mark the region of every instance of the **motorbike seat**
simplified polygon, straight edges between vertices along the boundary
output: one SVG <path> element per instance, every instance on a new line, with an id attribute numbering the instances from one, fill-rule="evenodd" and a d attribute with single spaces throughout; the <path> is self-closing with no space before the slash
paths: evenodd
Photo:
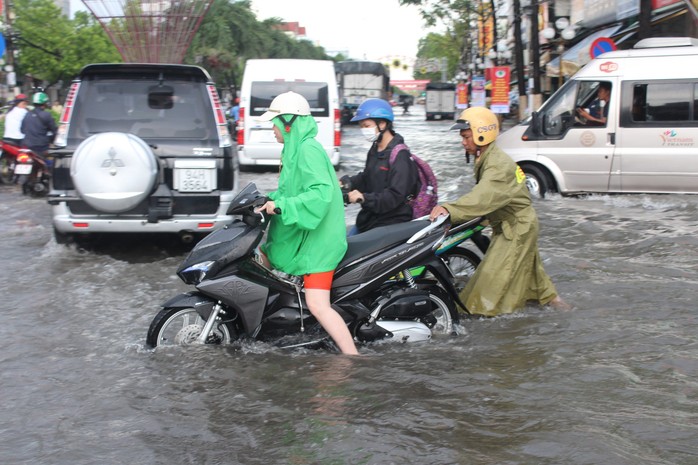
<path id="1" fill-rule="evenodd" d="M 347 238 L 348 248 L 344 257 L 336 269 L 338 269 L 360 258 L 374 253 L 395 244 L 405 242 L 416 233 L 430 224 L 430 220 L 419 220 L 379 227 Z"/>

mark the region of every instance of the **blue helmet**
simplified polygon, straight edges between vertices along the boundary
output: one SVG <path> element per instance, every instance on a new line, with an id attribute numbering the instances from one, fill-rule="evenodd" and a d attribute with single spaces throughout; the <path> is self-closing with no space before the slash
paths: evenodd
<path id="1" fill-rule="evenodd" d="M 384 119 L 390 121 L 394 121 L 394 116 L 392 108 L 388 102 L 384 100 L 376 98 L 369 98 L 362 102 L 359 106 L 354 117 L 349 121 L 354 122 L 369 119 Z"/>

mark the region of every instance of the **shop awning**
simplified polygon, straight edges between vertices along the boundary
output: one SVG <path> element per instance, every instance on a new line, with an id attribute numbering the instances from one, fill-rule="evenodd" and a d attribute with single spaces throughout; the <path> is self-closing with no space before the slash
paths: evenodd
<path id="1" fill-rule="evenodd" d="M 576 73 L 579 69 L 591 60 L 589 52 L 591 44 L 597 39 L 603 37 L 609 37 L 616 33 L 621 27 L 621 25 L 615 25 L 595 32 L 586 37 L 565 51 L 562 56 L 562 72 L 564 77 L 569 77 Z M 560 57 L 558 56 L 546 64 L 546 74 L 549 76 L 559 76 L 560 72 Z"/>

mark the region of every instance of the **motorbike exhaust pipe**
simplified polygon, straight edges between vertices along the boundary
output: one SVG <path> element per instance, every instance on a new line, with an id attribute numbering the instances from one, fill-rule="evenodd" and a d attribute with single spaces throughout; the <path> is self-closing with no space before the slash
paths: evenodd
<path id="1" fill-rule="evenodd" d="M 400 340 L 402 342 L 417 342 L 430 340 L 432 335 L 431 331 L 427 326 L 420 322 L 412 321 L 391 321 L 381 320 L 376 322 L 377 325 L 392 333 L 394 339 Z"/>

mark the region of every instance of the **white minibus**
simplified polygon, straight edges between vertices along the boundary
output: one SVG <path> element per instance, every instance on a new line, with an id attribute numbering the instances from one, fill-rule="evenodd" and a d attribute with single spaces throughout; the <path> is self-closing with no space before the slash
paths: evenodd
<path id="1" fill-rule="evenodd" d="M 246 62 L 240 94 L 240 115 L 237 127 L 237 138 L 239 162 L 241 167 L 248 167 L 256 165 L 279 165 L 282 146 L 275 139 L 271 122 L 261 122 L 256 119 L 267 110 L 272 100 L 281 93 L 293 91 L 303 95 L 309 102 L 312 114 L 318 125 L 317 140 L 321 143 L 332 163 L 336 168 L 340 162 L 341 129 L 339 100 L 334 63 L 328 60 L 276 59 L 251 59 Z"/>
<path id="2" fill-rule="evenodd" d="M 653 38 L 639 41 L 632 50 L 614 51 L 598 56 L 581 69 L 525 121 L 499 136 L 496 143 L 518 163 L 526 175 L 529 188 L 533 196 L 553 192 L 569 195 L 584 193 L 698 193 L 698 40 L 691 38 Z M 593 120 L 582 117 L 595 109 L 600 117 Z M 598 95 L 609 95 L 605 106 L 599 104 Z"/>

